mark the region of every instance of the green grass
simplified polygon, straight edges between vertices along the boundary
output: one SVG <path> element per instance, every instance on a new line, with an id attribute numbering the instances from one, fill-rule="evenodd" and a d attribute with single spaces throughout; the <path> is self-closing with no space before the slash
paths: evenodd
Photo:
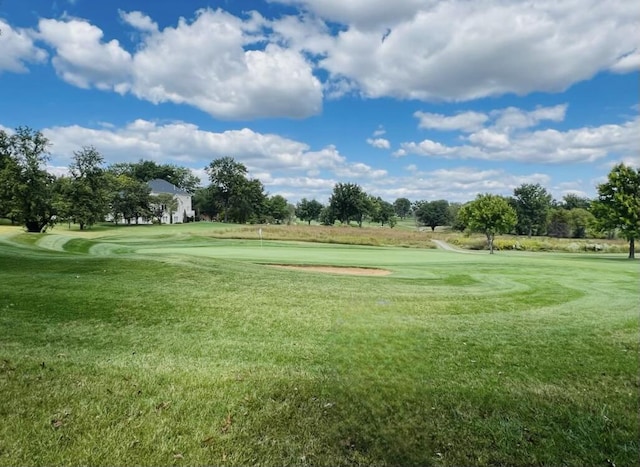
<path id="1" fill-rule="evenodd" d="M 428 249 L 294 242 L 213 237 L 230 226 L 198 225 L 92 229 L 86 233 L 59 228 L 47 235 L 29 235 L 7 229 L 0 239 L 0 465 L 608 465 L 639 464 L 639 263 L 614 254 L 588 255 L 516 252 L 464 254 Z M 386 277 L 356 277 L 273 269 L 269 263 L 382 267 L 393 272 Z"/>

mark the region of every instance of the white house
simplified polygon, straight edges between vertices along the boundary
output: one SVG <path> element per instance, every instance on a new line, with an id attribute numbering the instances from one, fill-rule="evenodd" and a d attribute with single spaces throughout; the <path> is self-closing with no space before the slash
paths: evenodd
<path id="1" fill-rule="evenodd" d="M 172 184 L 162 179 L 155 179 L 148 182 L 148 184 L 151 189 L 151 195 L 156 196 L 162 194 L 172 194 L 177 201 L 177 209 L 171 213 L 172 220 L 169 212 L 164 206 L 161 219 L 161 223 L 165 224 L 174 223 L 182 223 L 185 216 L 190 218 L 195 216 L 195 212 L 192 208 L 192 200 L 191 195 Z"/>

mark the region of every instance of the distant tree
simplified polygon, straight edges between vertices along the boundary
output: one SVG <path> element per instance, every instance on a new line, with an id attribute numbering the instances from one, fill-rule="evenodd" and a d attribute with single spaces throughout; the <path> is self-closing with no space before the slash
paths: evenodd
<path id="1" fill-rule="evenodd" d="M 151 200 L 150 194 L 151 190 L 147 183 L 134 179 L 126 175 L 122 175 L 115 177 L 111 174 L 110 181 L 112 186 L 111 213 L 116 223 L 120 219 L 124 219 L 129 225 L 133 219 L 137 224 L 139 218 L 147 218 L 152 216 L 150 204 Z"/>
<path id="2" fill-rule="evenodd" d="M 608 181 L 597 186 L 598 198 L 593 202 L 591 207 L 598 227 L 603 230 L 610 229 L 617 229 L 623 237 L 629 241 L 629 259 L 635 259 L 635 241 L 640 235 L 640 170 L 621 164 L 614 166 L 608 175 Z"/>
<path id="3" fill-rule="evenodd" d="M 49 159 L 48 152 L 49 140 L 40 132 L 27 127 L 18 127 L 13 135 L 9 135 L 0 129 L 0 188 L 0 206 L 6 215 L 12 219 L 24 224 L 28 232 L 41 232 L 55 223 L 55 206 L 54 199 L 55 177 L 46 171 L 45 164 Z"/>
<path id="4" fill-rule="evenodd" d="M 370 199 L 371 212 L 370 213 L 372 222 L 379 222 L 383 226 L 386 224 L 392 228 L 396 225 L 397 221 L 395 217 L 395 210 L 394 206 L 390 203 L 378 197 Z"/>
<path id="5" fill-rule="evenodd" d="M 574 208 L 568 211 L 570 218 L 571 227 L 572 231 L 572 237 L 577 238 L 585 238 L 587 234 L 589 228 L 594 225 L 595 219 L 592 213 L 587 210 L 583 208 Z"/>
<path id="6" fill-rule="evenodd" d="M 219 214 L 220 210 L 217 203 L 217 188 L 213 186 L 206 187 L 199 187 L 194 193 L 192 200 L 193 206 L 198 216 L 207 216 L 211 219 L 213 219 Z"/>
<path id="7" fill-rule="evenodd" d="M 159 195 L 150 195 L 150 209 L 153 216 L 157 218 L 158 222 L 162 223 L 162 218 L 165 212 L 168 214 L 170 224 L 173 224 L 173 215 L 179 207 L 178 199 L 172 193 L 160 193 Z"/>
<path id="8" fill-rule="evenodd" d="M 493 254 L 493 247 L 495 235 L 500 234 L 507 233 L 515 227 L 517 220 L 515 210 L 511 207 L 506 199 L 500 196 L 489 194 L 480 194 L 472 201 L 464 205 L 460 210 L 459 214 L 464 222 L 470 230 L 485 233 L 490 253 Z"/>
<path id="9" fill-rule="evenodd" d="M 466 225 L 463 223 L 458 214 L 463 204 L 457 202 L 453 202 L 449 204 L 448 215 L 450 225 L 453 230 L 462 231 L 466 230 Z"/>
<path id="10" fill-rule="evenodd" d="M 330 198 L 329 202 L 332 211 L 336 219 L 340 220 L 342 224 L 347 224 L 352 220 L 356 220 L 361 227 L 365 215 L 369 212 L 370 206 L 369 198 L 359 185 L 352 183 L 337 183 L 334 187 L 332 196 Z"/>
<path id="11" fill-rule="evenodd" d="M 435 201 L 423 201 L 416 204 L 416 209 L 415 213 L 416 219 L 424 225 L 431 227 L 433 232 L 437 226 L 442 226 L 450 224 L 449 211 L 449 203 L 445 200 L 437 200 Z"/>
<path id="12" fill-rule="evenodd" d="M 397 198 L 393 204 L 394 209 L 397 216 L 403 219 L 411 214 L 411 202 L 408 198 L 400 197 L 402 198 Z"/>
<path id="13" fill-rule="evenodd" d="M 252 179 L 242 178 L 234 190 L 228 209 L 228 217 L 232 222 L 241 223 L 261 223 L 265 222 L 267 213 L 267 198 L 264 192 L 264 185 L 257 179 Z"/>
<path id="14" fill-rule="evenodd" d="M 109 210 L 109 191 L 104 168 L 102 166 L 104 162 L 103 156 L 92 146 L 84 147 L 79 151 L 74 152 L 73 161 L 69 168 L 69 184 L 61 184 L 61 195 L 67 200 L 63 201 L 66 217 L 69 221 L 77 223 L 81 230 L 98 222 L 103 221 Z"/>
<path id="15" fill-rule="evenodd" d="M 591 200 L 585 197 L 581 197 L 572 193 L 564 195 L 562 203 L 560 204 L 563 209 L 570 210 L 574 209 L 579 208 L 587 210 L 590 208 Z"/>
<path id="16" fill-rule="evenodd" d="M 335 221 L 336 221 L 336 217 L 335 213 L 330 205 L 323 207 L 320 214 L 318 219 L 321 224 L 327 226 L 334 225 Z"/>
<path id="17" fill-rule="evenodd" d="M 232 200 L 236 202 L 235 210 L 238 211 L 238 205 L 243 204 L 242 197 L 243 190 L 246 188 L 247 180 L 246 178 L 247 170 L 243 163 L 237 162 L 231 157 L 225 156 L 211 162 L 205 169 L 209 176 L 212 186 L 216 188 L 215 193 L 224 216 L 224 221 L 227 222 L 229 218 L 229 213 L 232 208 Z"/>
<path id="18" fill-rule="evenodd" d="M 190 169 L 183 167 L 170 164 L 158 164 L 154 161 L 140 159 L 138 162 L 128 162 L 113 164 L 107 169 L 116 175 L 126 175 L 137 180 L 145 182 L 155 179 L 162 179 L 191 194 L 193 194 L 200 184 L 199 178 L 193 175 Z"/>
<path id="19" fill-rule="evenodd" d="M 516 227 L 519 233 L 526 234 L 531 237 L 534 231 L 539 235 L 544 229 L 549 211 L 551 207 L 552 197 L 540 184 L 523 184 L 514 190 L 514 200 L 513 204 L 517 214 L 518 222 Z"/>
<path id="20" fill-rule="evenodd" d="M 568 210 L 560 208 L 555 208 L 550 211 L 547 232 L 550 237 L 566 238 L 570 236 L 571 232 L 571 216 Z"/>
<path id="21" fill-rule="evenodd" d="M 296 207 L 296 216 L 303 221 L 307 221 L 310 226 L 311 221 L 318 220 L 323 208 L 323 205 L 315 199 L 311 200 L 307 200 L 306 198 L 302 198 Z"/>
<path id="22" fill-rule="evenodd" d="M 288 204 L 286 199 L 280 195 L 274 195 L 268 199 L 267 204 L 267 215 L 277 223 L 280 224 L 285 222 L 289 214 Z"/>

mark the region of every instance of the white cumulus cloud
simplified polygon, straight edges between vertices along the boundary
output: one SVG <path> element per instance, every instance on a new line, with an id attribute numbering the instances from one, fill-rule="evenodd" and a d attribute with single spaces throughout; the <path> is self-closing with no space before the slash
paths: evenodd
<path id="1" fill-rule="evenodd" d="M 21 29 L 15 29 L 0 18 L 0 74 L 4 71 L 19 73 L 23 73 L 28 71 L 25 62 L 41 63 L 47 59 L 47 53 L 43 50 L 35 46 L 32 34 L 28 31 Z"/>

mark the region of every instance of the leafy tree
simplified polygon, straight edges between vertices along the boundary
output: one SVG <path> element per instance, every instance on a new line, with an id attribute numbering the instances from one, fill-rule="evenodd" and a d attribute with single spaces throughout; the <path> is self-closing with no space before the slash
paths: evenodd
<path id="1" fill-rule="evenodd" d="M 517 229 L 519 233 L 526 233 L 530 238 L 534 231 L 539 235 L 544 228 L 549 211 L 551 207 L 552 197 L 545 188 L 538 184 L 524 184 L 514 190 L 514 199 L 513 203 L 517 214 L 518 220 Z"/>
<path id="2" fill-rule="evenodd" d="M 125 219 L 129 225 L 133 218 L 137 224 L 139 218 L 146 218 L 152 215 L 150 206 L 151 200 L 150 194 L 151 190 L 147 183 L 137 180 L 125 175 L 116 176 L 111 178 L 112 188 L 111 213 L 116 223 L 121 219 Z"/>
<path id="3" fill-rule="evenodd" d="M 162 218 L 165 212 L 168 214 L 170 224 L 173 224 L 173 215 L 179 206 L 178 200 L 175 196 L 169 193 L 161 193 L 157 195 L 150 196 L 150 208 L 151 212 L 157 219 L 160 224 L 162 222 Z"/>
<path id="4" fill-rule="evenodd" d="M 449 222 L 453 230 L 462 231 L 466 230 L 466 225 L 462 221 L 459 215 L 458 215 L 462 205 L 461 203 L 453 202 L 449 204 L 448 214 Z"/>
<path id="5" fill-rule="evenodd" d="M 268 199 L 267 206 L 268 216 L 272 218 L 275 222 L 279 224 L 284 222 L 287 218 L 289 214 L 289 210 L 287 200 L 283 196 L 279 195 L 274 195 Z"/>
<path id="6" fill-rule="evenodd" d="M 137 180 L 145 182 L 155 179 L 162 179 L 191 194 L 195 193 L 196 190 L 200 184 L 199 178 L 193 175 L 190 169 L 170 164 L 158 164 L 154 161 L 144 160 L 141 159 L 137 162 L 127 162 L 114 164 L 109 167 L 109 170 L 116 175 L 126 175 Z"/>
<path id="7" fill-rule="evenodd" d="M 574 208 L 569 211 L 570 220 L 572 232 L 572 237 L 577 238 L 586 238 L 588 229 L 594 224 L 595 218 L 592 213 L 587 210 L 583 208 Z"/>
<path id="8" fill-rule="evenodd" d="M 395 200 L 393 204 L 394 209 L 396 215 L 402 219 L 406 217 L 411 214 L 411 201 L 406 198 L 402 197 Z"/>
<path id="9" fill-rule="evenodd" d="M 248 179 L 244 178 L 239 179 L 229 203 L 228 214 L 230 220 L 237 223 L 244 223 L 248 222 L 255 223 L 262 223 L 265 221 L 267 212 L 267 198 L 264 192 L 264 187 L 259 179 Z"/>
<path id="10" fill-rule="evenodd" d="M 0 217 L 9 216 L 11 209 L 13 198 L 13 194 L 12 190 L 13 184 L 19 172 L 19 168 L 16 160 L 12 156 L 12 145 L 10 136 L 2 130 L 0 130 Z"/>
<path id="11" fill-rule="evenodd" d="M 445 200 L 430 201 L 432 202 L 424 201 L 416 204 L 417 208 L 415 212 L 416 218 L 424 225 L 430 226 L 433 232 L 437 226 L 447 225 L 450 223 L 449 212 L 449 203 Z"/>
<path id="12" fill-rule="evenodd" d="M 581 197 L 573 193 L 569 193 L 564 196 L 561 205 L 562 209 L 570 210 L 578 208 L 588 210 L 591 204 L 591 200 L 585 197 Z"/>
<path id="13" fill-rule="evenodd" d="M 229 216 L 229 211 L 232 209 L 231 202 L 233 200 L 238 204 L 242 204 L 242 193 L 247 182 L 246 176 L 247 172 L 246 166 L 240 162 L 236 162 L 232 157 L 225 156 L 211 162 L 205 169 L 209 176 L 212 186 L 216 189 L 215 194 L 224 216 L 224 222 L 228 222 Z M 235 210 L 237 211 L 237 205 Z"/>
<path id="14" fill-rule="evenodd" d="M 203 215 L 207 216 L 212 219 L 218 215 L 220 210 L 216 201 L 217 199 L 217 188 L 211 185 L 212 186 L 197 188 L 192 199 L 193 206 L 198 216 Z"/>
<path id="15" fill-rule="evenodd" d="M 571 233 L 571 216 L 568 210 L 560 208 L 556 208 L 551 210 L 549 214 L 548 229 L 548 235 L 552 237 L 565 238 L 569 237 Z"/>
<path id="16" fill-rule="evenodd" d="M 490 253 L 493 254 L 493 246 L 495 235 L 509 232 L 514 228 L 517 222 L 516 212 L 505 198 L 487 193 L 478 195 L 475 200 L 468 203 L 461 208 L 459 214 L 464 222 L 470 230 L 485 233 Z"/>
<path id="17" fill-rule="evenodd" d="M 18 127 L 13 135 L 8 135 L 0 129 L 0 184 L 2 188 L 0 195 L 2 199 L 1 206 L 6 215 L 15 220 L 24 224 L 28 232 L 41 232 L 55 223 L 54 187 L 55 183 L 55 177 L 47 172 L 44 167 L 49 158 L 47 150 L 49 145 L 47 138 L 40 132 L 27 127 Z"/>
<path id="18" fill-rule="evenodd" d="M 81 230 L 103 220 L 109 209 L 109 195 L 105 172 L 102 166 L 104 160 L 101 154 L 93 147 L 83 147 L 81 151 L 74 152 L 73 162 L 69 167 L 70 176 L 69 183 L 63 183 L 60 188 L 62 197 L 67 199 L 63 203 L 64 214 L 67 219 L 78 224 Z"/>
<path id="19" fill-rule="evenodd" d="M 326 226 L 333 225 L 336 220 L 336 216 L 330 204 L 327 206 L 323 207 L 320 214 L 318 219 L 321 224 Z"/>
<path id="20" fill-rule="evenodd" d="M 307 221 L 309 225 L 314 220 L 318 220 L 323 208 L 323 205 L 315 199 L 311 200 L 307 200 L 306 198 L 302 198 L 296 207 L 296 216 L 303 221 Z"/>
<path id="21" fill-rule="evenodd" d="M 640 170 L 621 164 L 614 166 L 608 175 L 608 182 L 598 185 L 598 198 L 592 204 L 592 211 L 595 216 L 597 224 L 601 230 L 612 229 L 617 229 L 623 237 L 629 241 L 629 259 L 635 259 L 635 239 L 640 236 Z"/>
<path id="22" fill-rule="evenodd" d="M 379 222 L 383 226 L 387 224 L 392 228 L 396 225 L 397 221 L 395 217 L 395 210 L 394 206 L 390 203 L 381 199 L 382 198 L 379 197 L 371 199 L 370 204 L 372 207 L 371 214 L 371 218 L 373 222 Z"/>
<path id="23" fill-rule="evenodd" d="M 369 198 L 359 185 L 352 183 L 337 183 L 334 187 L 332 196 L 330 198 L 329 202 L 334 216 L 344 224 L 348 224 L 352 220 L 356 220 L 361 227 L 365 215 L 369 212 L 370 206 Z"/>

